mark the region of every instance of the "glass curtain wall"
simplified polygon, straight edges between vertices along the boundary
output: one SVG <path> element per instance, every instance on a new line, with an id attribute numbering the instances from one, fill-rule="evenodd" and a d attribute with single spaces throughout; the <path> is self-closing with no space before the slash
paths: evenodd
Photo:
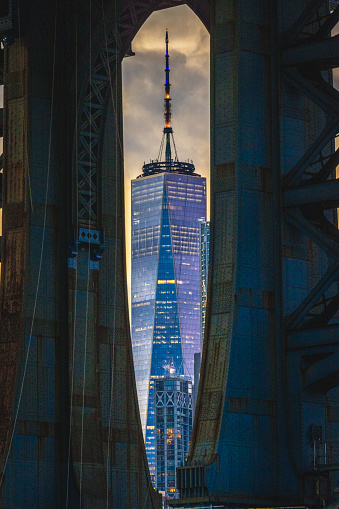
<path id="1" fill-rule="evenodd" d="M 194 353 L 200 352 L 200 282 L 199 259 L 199 223 L 206 220 L 206 180 L 202 177 L 177 173 L 166 172 L 132 180 L 132 343 L 140 411 L 147 453 L 152 479 L 155 485 L 155 428 L 154 381 L 170 375 L 188 376 L 194 383 Z"/>

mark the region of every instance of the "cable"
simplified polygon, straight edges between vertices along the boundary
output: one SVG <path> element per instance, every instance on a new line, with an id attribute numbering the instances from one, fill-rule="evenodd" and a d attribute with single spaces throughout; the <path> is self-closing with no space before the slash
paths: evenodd
<path id="1" fill-rule="evenodd" d="M 84 419 L 85 397 L 86 375 L 87 342 L 88 338 L 88 323 L 89 301 L 90 266 L 90 258 L 91 254 L 90 243 L 88 246 L 88 255 L 86 299 L 85 328 L 83 364 L 82 396 L 81 432 L 80 449 L 80 469 L 79 490 L 80 494 L 79 501 L 79 509 L 81 509 L 82 503 L 83 464 L 83 452 L 84 430 Z M 91 87 L 92 71 L 92 28 L 91 24 L 92 20 L 92 0 L 89 0 L 89 80 L 89 84 Z M 90 238 L 91 224 L 91 214 L 92 192 L 92 187 L 91 183 L 92 175 L 92 159 L 90 156 L 89 163 L 89 199 L 88 224 L 89 236 Z M 92 128 L 92 123 L 91 119 L 92 115 L 92 97 L 90 94 L 89 101 L 89 115 L 90 121 L 89 123 L 90 135 L 91 140 Z"/>
<path id="2" fill-rule="evenodd" d="M 163 133 L 163 134 L 160 146 L 158 155 L 158 159 L 156 160 L 161 161 L 162 154 L 163 150 L 165 137 L 165 133 Z"/>
<path id="3" fill-rule="evenodd" d="M 174 137 L 173 131 L 172 133 L 172 139 L 175 152 L 175 160 L 178 161 L 178 156 L 176 147 Z"/>
<path id="4" fill-rule="evenodd" d="M 4 466 L 0 481 L 0 487 L 2 484 L 12 444 L 21 403 L 27 368 L 31 345 L 34 324 L 41 278 L 43 254 L 44 254 L 45 236 L 47 217 L 47 205 L 49 185 L 51 154 L 52 125 L 53 123 L 54 99 L 55 77 L 56 51 L 56 39 L 57 17 L 57 13 L 58 5 L 56 0 L 55 5 L 55 15 L 54 38 L 53 56 L 52 79 L 51 101 L 50 114 L 49 144 L 48 151 L 47 174 L 46 179 L 46 185 L 44 209 L 44 214 L 42 238 L 37 283 L 34 302 L 30 332 L 24 366 L 23 374 L 13 426 L 7 452 Z M 19 41 L 21 41 L 19 35 Z"/>
<path id="5" fill-rule="evenodd" d="M 108 427 L 107 446 L 106 475 L 106 508 L 108 509 L 109 505 L 109 498 L 111 479 L 111 470 L 110 466 L 111 456 L 112 424 L 112 416 L 114 385 L 114 373 L 115 351 L 116 317 L 117 285 L 117 259 L 118 245 L 116 240 L 115 245 L 114 276 L 114 302 L 113 325 L 113 342 L 111 346 L 111 375 L 110 394 L 109 417 Z M 108 49 L 108 42 L 103 1 L 101 2 L 102 10 L 106 53 L 107 63 L 107 69 L 109 78 L 110 90 L 112 105 L 116 123 L 116 131 L 122 159 L 123 162 L 123 152 L 120 133 L 120 126 L 116 107 L 117 97 L 115 101 L 114 95 Z M 117 235 L 118 227 L 118 153 L 117 146 L 115 146 L 115 170 L 116 174 L 115 183 L 115 235 Z M 116 53 L 115 60 L 115 89 L 117 94 L 118 72 L 118 59 Z M 115 20 L 115 33 L 117 28 L 117 23 Z M 116 12 L 116 0 L 115 1 L 115 14 Z"/>
<path id="6" fill-rule="evenodd" d="M 72 420 L 73 422 L 73 402 L 74 380 L 74 364 L 75 354 L 76 332 L 77 302 L 78 269 L 76 264 L 74 300 L 73 331 L 73 342 L 72 349 L 71 368 L 72 372 L 71 377 L 70 400 L 69 436 L 68 443 L 67 473 L 66 490 L 66 509 L 69 507 L 69 486 L 70 472 L 71 450 Z M 76 168 L 75 175 L 76 179 L 74 192 L 76 203 L 76 236 L 78 231 L 78 0 L 75 0 L 75 49 L 75 90 L 76 105 L 75 132 Z"/>

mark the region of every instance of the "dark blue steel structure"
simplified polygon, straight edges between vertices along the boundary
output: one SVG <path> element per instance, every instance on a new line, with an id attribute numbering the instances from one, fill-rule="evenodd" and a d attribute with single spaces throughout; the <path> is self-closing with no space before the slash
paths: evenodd
<path id="1" fill-rule="evenodd" d="M 339 304 L 338 232 L 337 227 L 338 186 L 335 173 L 339 154 L 333 143 L 339 129 L 339 95 L 332 85 L 332 69 L 338 67 L 338 36 L 330 35 L 339 18 L 339 6 L 324 0 L 188 0 L 188 4 L 211 31 L 212 153 L 212 197 L 209 296 L 199 391 L 189 461 L 178 472 L 181 500 L 171 504 L 180 507 L 322 507 L 332 502 L 338 482 L 338 413 L 339 351 L 337 315 Z M 0 409 L 1 507 L 5 509 L 78 507 L 105 508 L 159 507 L 159 498 L 151 488 L 138 413 L 126 303 L 122 188 L 123 176 L 121 124 L 121 63 L 136 32 L 153 10 L 176 5 L 181 2 L 145 0 L 54 2 L 4 0 L 0 10 L 0 28 L 3 45 L 1 71 L 5 91 L 3 125 L 4 142 L 3 223 L 1 256 Z"/>
<path id="2" fill-rule="evenodd" d="M 209 296 L 200 382 L 191 448 L 187 464 L 178 471 L 178 486 L 182 496 L 179 507 L 193 507 L 207 504 L 245 506 L 314 506 L 332 501 L 338 481 L 338 381 L 338 261 L 337 200 L 331 201 L 336 186 L 335 173 L 338 157 L 333 140 L 338 132 L 338 93 L 332 86 L 332 68 L 337 66 L 338 36 L 329 37 L 339 18 L 339 9 L 324 2 L 224 2 L 216 0 L 213 4 L 211 15 L 212 57 L 212 197 Z"/>

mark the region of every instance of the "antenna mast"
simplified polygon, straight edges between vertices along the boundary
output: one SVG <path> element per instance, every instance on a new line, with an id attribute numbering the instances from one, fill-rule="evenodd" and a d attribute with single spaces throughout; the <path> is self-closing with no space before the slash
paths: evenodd
<path id="1" fill-rule="evenodd" d="M 166 29 L 165 41 L 166 45 L 166 50 L 165 87 L 164 112 L 165 122 L 165 126 L 163 130 L 163 134 L 158 155 L 157 162 L 161 162 L 161 159 L 164 147 L 165 145 L 165 165 L 166 171 L 174 171 L 174 167 L 179 163 L 177 151 L 174 138 L 173 130 L 171 126 L 171 119 L 172 115 L 171 108 L 170 87 L 169 74 L 170 71 L 169 66 L 169 58 L 168 45 L 169 41 L 168 34 L 168 30 Z M 175 160 L 172 159 L 171 142 L 172 137 L 173 146 L 175 154 Z"/>
<path id="2" fill-rule="evenodd" d="M 165 85 L 164 113 L 165 119 L 165 123 L 164 134 L 166 138 L 165 160 L 168 172 L 170 170 L 171 162 L 171 155 L 170 136 L 173 132 L 171 125 L 171 108 L 170 89 L 169 74 L 170 70 L 169 68 L 169 64 L 168 41 L 169 43 L 168 35 L 168 31 L 166 28 L 166 34 L 165 38 L 166 46 L 166 54 Z"/>

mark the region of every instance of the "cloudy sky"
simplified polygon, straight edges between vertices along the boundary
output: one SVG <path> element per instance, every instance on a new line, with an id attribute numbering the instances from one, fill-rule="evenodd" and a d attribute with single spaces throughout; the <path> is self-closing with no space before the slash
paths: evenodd
<path id="1" fill-rule="evenodd" d="M 208 178 L 209 172 L 209 34 L 195 14 L 186 6 L 180 6 L 153 13 L 143 25 L 133 41 L 132 46 L 135 56 L 126 58 L 123 63 L 123 93 L 125 181 L 127 258 L 129 272 L 130 248 L 130 181 L 140 175 L 143 163 L 156 158 L 158 154 L 164 125 L 163 111 L 165 72 L 165 29 L 169 31 L 170 76 L 172 105 L 172 124 L 179 160 L 192 159 L 196 167 L 196 172 Z"/>

